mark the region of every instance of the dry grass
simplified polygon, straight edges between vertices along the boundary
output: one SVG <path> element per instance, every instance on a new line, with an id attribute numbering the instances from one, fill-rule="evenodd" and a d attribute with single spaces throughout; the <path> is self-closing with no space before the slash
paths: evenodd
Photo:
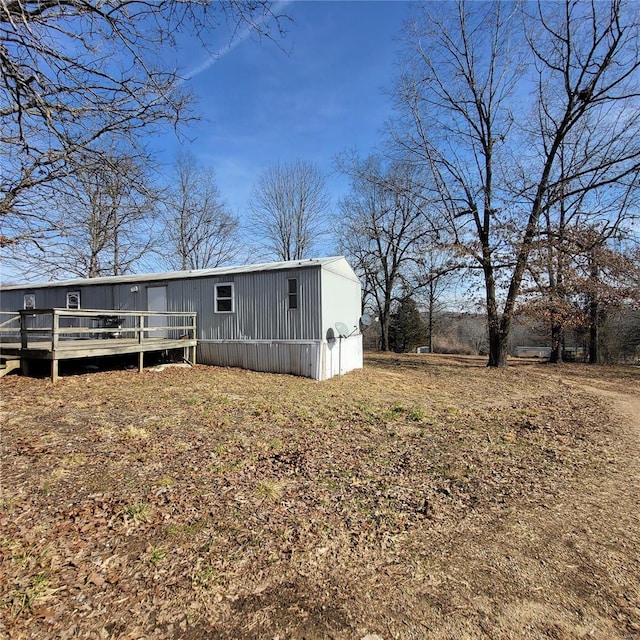
<path id="1" fill-rule="evenodd" d="M 504 371 L 487 370 L 482 359 L 427 356 L 370 356 L 364 370 L 325 382 L 213 367 L 145 372 L 112 372 L 62 378 L 54 388 L 45 380 L 6 377 L 2 382 L 2 527 L 0 537 L 0 633 L 12 638 L 362 638 L 371 633 L 384 638 L 640 638 L 640 525 L 639 433 L 612 413 L 617 394 L 632 406 L 638 402 L 639 370 L 519 365 Z M 603 400 L 598 384 L 610 395 Z"/>

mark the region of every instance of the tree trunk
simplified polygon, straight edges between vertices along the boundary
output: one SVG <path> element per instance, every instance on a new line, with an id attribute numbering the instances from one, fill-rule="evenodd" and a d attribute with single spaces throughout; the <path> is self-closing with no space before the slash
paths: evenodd
<path id="1" fill-rule="evenodd" d="M 380 337 L 380 347 L 381 351 L 389 351 L 389 335 L 390 313 L 390 306 L 391 308 L 390 300 L 385 299 L 384 304 L 382 309 L 379 309 L 380 317 L 381 336 Z"/>
<path id="2" fill-rule="evenodd" d="M 598 361 L 598 330 L 599 320 L 598 289 L 597 285 L 599 278 L 599 270 L 595 248 L 593 248 L 590 257 L 591 264 L 590 269 L 591 291 L 589 305 L 589 364 L 596 364 Z"/>
<path id="3" fill-rule="evenodd" d="M 430 281 L 429 296 L 429 304 L 428 337 L 428 343 L 429 353 L 433 353 L 433 317 L 435 305 L 435 298 L 434 285 L 433 280 Z"/>
<path id="4" fill-rule="evenodd" d="M 594 299 L 592 299 L 590 303 L 590 307 L 589 311 L 590 315 L 589 340 L 589 364 L 598 364 L 598 302 Z"/>
<path id="5" fill-rule="evenodd" d="M 563 362 L 562 354 L 563 338 L 563 330 L 561 325 L 554 323 L 551 328 L 551 347 L 550 362 L 553 363 L 559 364 Z"/>
<path id="6" fill-rule="evenodd" d="M 389 316 L 381 317 L 381 328 L 380 347 L 381 351 L 389 351 Z"/>
<path id="7" fill-rule="evenodd" d="M 498 311 L 495 290 L 495 280 L 490 255 L 488 242 L 486 242 L 483 251 L 485 255 L 484 273 L 485 277 L 486 295 L 487 313 L 489 340 L 489 350 L 487 366 L 504 368 L 507 364 L 507 344 L 509 333 L 510 323 L 505 321 L 505 316 L 501 319 Z"/>
<path id="8" fill-rule="evenodd" d="M 503 331 L 497 317 L 492 322 L 491 318 L 488 325 L 489 329 L 489 358 L 487 366 L 492 367 L 498 367 L 503 368 L 507 366 L 508 334 Z"/>

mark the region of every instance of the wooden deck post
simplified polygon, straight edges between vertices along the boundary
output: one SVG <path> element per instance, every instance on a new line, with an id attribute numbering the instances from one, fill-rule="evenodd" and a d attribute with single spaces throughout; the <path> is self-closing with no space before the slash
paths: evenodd
<path id="1" fill-rule="evenodd" d="M 52 312 L 52 351 L 55 357 L 55 351 L 57 350 L 59 341 L 60 317 L 58 312 L 55 308 Z"/>
<path id="2" fill-rule="evenodd" d="M 197 340 L 196 323 L 196 317 L 195 313 L 192 317 L 192 336 L 191 336 L 193 340 Z M 192 365 L 196 365 L 197 346 L 197 342 L 191 348 L 192 353 L 191 354 L 191 361 Z"/>
<path id="3" fill-rule="evenodd" d="M 28 347 L 27 317 L 27 316 L 24 312 L 20 312 L 20 326 L 21 346 L 21 350 L 26 350 Z M 20 353 L 21 363 L 21 369 L 22 375 L 27 376 L 29 375 L 29 365 L 28 361 L 22 353 Z"/>
<path id="4" fill-rule="evenodd" d="M 51 368 L 51 378 L 52 384 L 56 384 L 58 379 L 59 367 L 59 362 L 56 355 L 59 339 L 60 317 L 56 309 L 52 310 L 52 332 L 51 339 L 52 337 L 51 348 L 52 353 Z"/>
<path id="5" fill-rule="evenodd" d="M 143 372 L 144 362 L 144 353 L 142 349 L 143 336 L 144 330 L 144 316 L 140 314 L 139 319 L 139 325 L 138 342 L 140 346 L 140 350 L 138 354 L 138 372 L 141 373 Z"/>
<path id="6" fill-rule="evenodd" d="M 28 343 L 27 320 L 27 315 L 24 313 L 20 313 L 20 323 L 21 345 L 21 349 L 28 349 Z"/>

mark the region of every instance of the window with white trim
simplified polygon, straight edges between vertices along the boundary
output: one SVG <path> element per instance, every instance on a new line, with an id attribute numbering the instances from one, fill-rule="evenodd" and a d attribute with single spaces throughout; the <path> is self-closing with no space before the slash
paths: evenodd
<path id="1" fill-rule="evenodd" d="M 221 283 L 215 285 L 214 309 L 215 313 L 234 313 L 234 287 L 233 283 Z"/>
<path id="2" fill-rule="evenodd" d="M 288 278 L 288 310 L 298 310 L 298 278 Z"/>
<path id="3" fill-rule="evenodd" d="M 25 310 L 30 309 L 35 309 L 35 294 L 25 294 L 23 300 L 23 307 Z"/>
<path id="4" fill-rule="evenodd" d="M 74 291 L 72 292 L 67 292 L 66 297 L 66 309 L 80 309 L 80 291 Z"/>

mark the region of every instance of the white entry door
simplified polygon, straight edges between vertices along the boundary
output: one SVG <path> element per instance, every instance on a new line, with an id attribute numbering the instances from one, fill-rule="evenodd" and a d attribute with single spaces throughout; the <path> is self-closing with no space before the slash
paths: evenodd
<path id="1" fill-rule="evenodd" d="M 167 312 L 167 286 L 153 286 L 147 287 L 147 311 Z M 163 315 L 151 316 L 146 318 L 146 326 L 150 328 L 159 327 L 164 327 L 168 326 L 168 317 Z M 154 330 L 147 333 L 148 337 L 152 337 L 164 338 L 168 337 L 168 331 L 165 329 L 161 330 Z"/>

